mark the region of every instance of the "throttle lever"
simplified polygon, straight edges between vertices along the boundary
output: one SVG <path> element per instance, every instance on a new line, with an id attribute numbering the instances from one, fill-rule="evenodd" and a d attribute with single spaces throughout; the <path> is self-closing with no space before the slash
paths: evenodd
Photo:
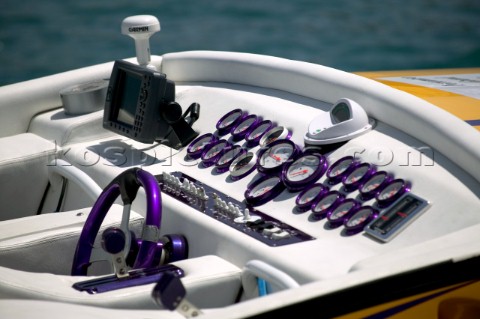
<path id="1" fill-rule="evenodd" d="M 128 269 L 126 263 L 124 250 L 125 250 L 127 237 L 122 229 L 115 227 L 110 227 L 105 230 L 102 234 L 102 239 L 101 243 L 104 250 L 111 255 L 112 255 L 113 265 L 115 271 L 115 275 L 119 278 L 128 277 Z"/>

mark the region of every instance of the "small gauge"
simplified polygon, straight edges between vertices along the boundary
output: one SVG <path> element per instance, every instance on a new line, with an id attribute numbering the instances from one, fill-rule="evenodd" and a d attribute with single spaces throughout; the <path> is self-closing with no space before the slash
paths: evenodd
<path id="1" fill-rule="evenodd" d="M 273 123 L 269 120 L 264 120 L 264 121 L 257 123 L 252 129 L 252 130 L 245 135 L 245 139 L 248 147 L 253 147 L 258 145 L 260 140 L 263 135 L 273 127 Z"/>
<path id="2" fill-rule="evenodd" d="M 329 191 L 323 195 L 313 207 L 312 209 L 313 215 L 316 219 L 319 219 L 324 217 L 339 203 L 344 200 L 344 195 L 337 191 Z"/>
<path id="3" fill-rule="evenodd" d="M 238 145 L 233 145 L 230 149 L 225 151 L 217 161 L 215 164 L 216 168 L 218 172 L 222 173 L 228 170 L 230 165 L 235 159 L 236 158 L 242 154 L 246 153 L 245 149 Z"/>
<path id="4" fill-rule="evenodd" d="M 245 116 L 246 116 L 244 112 L 240 109 L 235 109 L 227 113 L 219 119 L 216 125 L 217 131 L 219 135 L 224 135 L 230 132 L 235 125 Z"/>
<path id="5" fill-rule="evenodd" d="M 354 212 L 354 210 L 360 206 L 358 202 L 350 198 L 351 199 L 346 199 L 340 203 L 332 210 L 327 214 L 327 218 L 331 226 L 334 227 L 340 226 Z"/>
<path id="6" fill-rule="evenodd" d="M 384 208 L 388 206 L 401 196 L 404 193 L 409 190 L 406 182 L 402 179 L 394 179 L 387 184 L 376 196 L 377 203 L 380 208 Z"/>
<path id="7" fill-rule="evenodd" d="M 277 140 L 269 144 L 267 148 L 262 151 L 259 156 L 257 162 L 257 168 L 259 172 L 264 173 L 273 173 L 280 172 L 286 162 L 295 158 L 300 151 L 298 146 L 290 140 L 282 139 L 284 140 Z"/>
<path id="8" fill-rule="evenodd" d="M 248 188 L 245 192 L 245 199 L 247 203 L 252 206 L 258 206 L 264 204 L 279 195 L 285 188 L 285 187 L 278 176 L 263 176 L 258 179 L 248 187 Z"/>
<path id="9" fill-rule="evenodd" d="M 357 233 L 363 230 L 367 224 L 378 216 L 378 211 L 370 206 L 362 206 L 355 211 L 349 218 L 344 221 L 345 230 L 348 235 L 352 235 Z"/>
<path id="10" fill-rule="evenodd" d="M 260 123 L 260 119 L 257 115 L 251 114 L 241 119 L 232 130 L 231 132 L 233 140 L 237 141 L 243 139 L 252 129 L 259 121 Z"/>
<path id="11" fill-rule="evenodd" d="M 256 157 L 254 153 L 250 152 L 246 152 L 236 157 L 232 162 L 229 167 L 230 176 L 233 180 L 237 180 L 242 178 L 251 173 L 256 167 Z"/>
<path id="12" fill-rule="evenodd" d="M 372 175 L 362 183 L 359 187 L 359 191 L 360 195 L 363 200 L 368 200 L 374 198 L 376 194 L 381 191 L 386 184 L 392 179 L 390 175 L 385 171 L 378 171 Z"/>
<path id="13" fill-rule="evenodd" d="M 261 138 L 259 142 L 260 147 L 265 147 L 269 144 L 277 140 L 282 139 L 290 139 L 290 138 L 292 134 L 288 129 L 282 126 L 278 126 L 271 129 L 264 134 Z"/>
<path id="14" fill-rule="evenodd" d="M 323 155 L 317 154 L 305 154 L 285 166 L 282 172 L 282 179 L 286 186 L 291 191 L 297 191 L 318 180 L 325 172 L 327 168 L 327 160 Z"/>
<path id="15" fill-rule="evenodd" d="M 349 174 L 345 175 L 342 180 L 344 187 L 345 191 L 350 192 L 356 190 L 362 182 L 369 178 L 375 171 L 375 168 L 371 165 L 367 163 L 357 163 L 359 164 L 352 167 Z"/>
<path id="16" fill-rule="evenodd" d="M 343 178 L 344 176 L 348 174 L 350 169 L 353 165 L 355 161 L 353 156 L 347 156 L 338 160 L 334 163 L 331 166 L 328 170 L 326 174 L 328 178 L 328 183 L 332 185 L 339 183 Z"/>
<path id="17" fill-rule="evenodd" d="M 302 211 L 306 211 L 312 208 L 313 206 L 324 193 L 328 191 L 327 187 L 321 184 L 313 184 L 302 191 L 297 197 L 295 202 L 296 204 L 297 210 Z"/>
<path id="18" fill-rule="evenodd" d="M 217 139 L 214 135 L 210 133 L 206 133 L 206 134 L 200 136 L 191 142 L 187 148 L 187 155 L 194 159 L 200 158 L 206 146 L 216 141 Z"/>
<path id="19" fill-rule="evenodd" d="M 201 157 L 202 161 L 202 163 L 205 167 L 209 167 L 215 164 L 218 159 L 220 158 L 224 151 L 229 149 L 232 145 L 227 141 L 223 139 L 222 139 L 214 142 L 205 147 L 204 152 Z"/>

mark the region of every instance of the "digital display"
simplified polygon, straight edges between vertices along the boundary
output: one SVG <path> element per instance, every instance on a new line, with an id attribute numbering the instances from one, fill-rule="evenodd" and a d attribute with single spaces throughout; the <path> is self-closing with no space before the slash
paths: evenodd
<path id="1" fill-rule="evenodd" d="M 388 209 L 383 212 L 366 227 L 365 231 L 369 234 L 383 241 L 387 241 L 405 227 L 428 206 L 428 202 L 410 193 L 404 195 Z"/>
<path id="2" fill-rule="evenodd" d="M 117 120 L 131 127 L 134 125 L 135 114 L 136 112 L 139 95 L 140 90 L 142 82 L 142 78 L 133 74 L 128 74 L 122 70 L 121 78 L 122 78 L 121 82 L 119 98 L 119 107 L 117 116 Z"/>
<path id="3" fill-rule="evenodd" d="M 345 121 L 351 118 L 351 114 L 349 106 L 345 103 L 341 103 L 337 104 L 333 110 L 332 109 L 331 113 L 332 123 L 337 124 Z"/>

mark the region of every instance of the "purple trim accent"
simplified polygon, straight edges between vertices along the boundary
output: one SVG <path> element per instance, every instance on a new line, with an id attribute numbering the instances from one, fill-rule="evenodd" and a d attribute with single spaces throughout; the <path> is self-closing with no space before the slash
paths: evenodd
<path id="1" fill-rule="evenodd" d="M 174 262 L 180 260 L 186 259 L 188 256 L 188 244 L 186 238 L 182 235 L 171 234 L 164 236 L 165 241 L 164 242 L 164 246 L 166 257 L 166 263 Z"/>
<path id="2" fill-rule="evenodd" d="M 192 159 L 196 159 L 200 158 L 205 148 L 206 147 L 213 142 L 214 142 L 218 139 L 211 133 L 207 133 L 200 136 L 192 141 L 187 148 L 187 155 L 191 157 Z M 200 149 L 193 149 L 194 144 L 207 137 L 209 137 L 210 141 Z"/>
<path id="3" fill-rule="evenodd" d="M 223 139 L 222 139 L 215 141 L 205 147 L 201 157 L 202 161 L 202 165 L 205 167 L 209 167 L 215 164 L 220 157 L 233 146 L 230 143 Z M 217 152 L 218 153 L 212 156 L 213 157 L 208 158 L 204 157 L 208 154 L 209 151 L 215 147 L 221 146 L 222 144 L 224 145 L 222 149 Z"/>
<path id="4" fill-rule="evenodd" d="M 392 177 L 385 171 L 378 171 L 373 174 L 367 179 L 358 187 L 361 198 L 363 201 L 369 200 L 375 197 L 385 186 L 388 182 L 392 180 Z M 380 175 L 384 175 L 385 177 L 384 179 L 377 187 L 370 191 L 365 192 L 361 190 L 370 180 Z"/>
<path id="5" fill-rule="evenodd" d="M 284 166 L 281 176 L 283 182 L 287 188 L 291 191 L 298 191 L 309 185 L 313 183 L 323 176 L 328 167 L 328 163 L 325 156 L 318 154 L 305 154 Z M 318 159 L 319 163 L 318 167 L 317 167 L 312 175 L 303 180 L 299 181 L 293 181 L 289 180 L 288 175 L 288 171 L 291 166 L 295 163 L 304 157 L 315 157 Z"/>
<path id="6" fill-rule="evenodd" d="M 300 155 L 301 151 L 299 146 L 292 141 L 287 139 L 279 139 L 272 142 L 266 147 L 262 149 L 259 153 L 256 164 L 257 169 L 260 173 L 267 174 L 271 174 L 280 173 L 287 162 L 296 159 L 296 157 Z M 262 163 L 261 164 L 263 155 L 273 147 L 283 143 L 288 144 L 292 146 L 293 150 L 287 161 L 277 166 L 269 168 L 264 167 Z"/>
<path id="7" fill-rule="evenodd" d="M 313 184 L 309 186 L 299 193 L 295 200 L 296 206 L 299 211 L 306 211 L 311 209 L 318 201 L 329 189 L 325 185 L 317 183 L 318 184 Z M 303 203 L 300 203 L 301 198 L 308 192 L 314 188 L 318 188 L 319 189 L 317 194 L 310 200 Z"/>
<path id="8" fill-rule="evenodd" d="M 232 128 L 242 119 L 246 116 L 247 116 L 247 113 L 242 111 L 241 109 L 237 108 L 227 113 L 218 120 L 216 125 L 217 133 L 220 135 L 224 135 L 231 132 Z M 221 123 L 234 113 L 239 113 L 239 116 L 231 123 L 230 124 L 223 127 L 220 127 Z"/>
<path id="9" fill-rule="evenodd" d="M 257 123 L 261 121 L 261 118 L 254 114 L 251 114 L 245 117 L 244 117 L 232 128 L 231 132 L 232 138 L 234 141 L 238 141 L 244 138 L 252 129 Z M 246 128 L 239 132 L 235 132 L 239 126 L 240 127 L 243 123 L 251 119 L 254 119 L 252 123 L 249 124 Z"/>
<path id="10" fill-rule="evenodd" d="M 262 176 L 256 180 L 250 185 L 247 188 L 244 194 L 245 199 L 247 204 L 253 206 L 258 206 L 266 203 L 272 199 L 278 196 L 285 188 L 285 187 L 280 178 L 276 176 Z M 268 180 L 273 178 L 277 178 L 278 182 L 269 190 L 259 196 L 252 196 L 251 193 L 254 188 L 260 184 Z"/>
<path id="11" fill-rule="evenodd" d="M 344 188 L 346 192 L 351 192 L 355 190 L 366 180 L 376 172 L 376 168 L 372 165 L 368 163 L 364 163 L 356 162 L 351 166 L 349 173 L 343 176 L 342 181 Z M 351 176 L 349 175 L 353 174 L 358 168 L 368 167 L 367 171 L 364 174 L 361 178 L 351 183 L 346 183 L 347 179 Z"/>
<path id="12" fill-rule="evenodd" d="M 339 204 L 345 199 L 345 196 L 341 193 L 337 191 L 333 190 L 323 194 L 313 206 L 312 209 L 313 214 L 312 215 L 315 219 L 319 219 L 323 218 L 333 210 Z M 323 209 L 320 208 L 322 207 L 317 207 L 322 201 L 324 199 L 328 197 L 335 195 L 335 199 L 333 203 L 327 207 Z"/>
<path id="13" fill-rule="evenodd" d="M 378 217 L 379 211 L 370 206 L 362 206 L 357 208 L 356 208 L 354 212 L 346 219 L 345 218 L 344 224 L 345 230 L 347 235 L 353 235 L 358 233 L 362 231 L 369 222 Z M 369 209 L 370 213 L 366 219 L 362 221 L 358 224 L 352 226 L 348 225 L 349 222 L 356 214 L 365 209 Z"/>
<path id="14" fill-rule="evenodd" d="M 269 131 L 274 125 L 272 121 L 268 120 L 265 120 L 258 123 L 252 127 L 251 131 L 250 131 L 245 135 L 245 139 L 248 147 L 254 147 L 258 145 L 260 140 L 265 133 Z M 267 125 L 265 129 L 257 136 L 252 138 L 252 140 L 250 137 L 253 132 L 258 128 L 265 125 Z"/>
<path id="15" fill-rule="evenodd" d="M 326 175 L 328 179 L 327 182 L 328 184 L 333 185 L 338 184 L 343 178 L 345 176 L 350 173 L 350 168 L 354 165 L 355 161 L 354 157 L 352 156 L 345 156 L 333 163 L 327 171 Z M 351 161 L 351 162 L 346 170 L 339 174 L 335 176 L 332 176 L 331 174 L 333 170 L 334 169 L 344 161 Z"/>
<path id="16" fill-rule="evenodd" d="M 222 173 L 228 171 L 231 164 L 236 158 L 247 152 L 247 150 L 243 148 L 239 145 L 233 145 L 229 150 L 225 151 L 215 164 L 215 165 L 217 172 Z M 229 160 L 223 163 L 219 163 L 223 156 L 232 151 L 237 151 L 238 153 L 233 155 Z"/>
<path id="17" fill-rule="evenodd" d="M 336 205 L 334 209 L 330 210 L 327 215 L 327 218 L 331 227 L 337 227 L 343 224 L 352 214 L 360 205 L 360 203 L 355 200 L 351 198 L 348 198 L 343 200 Z M 351 202 L 351 206 L 346 213 L 339 217 L 332 217 L 336 210 L 340 208 L 345 205 L 349 205 Z"/>
<path id="18" fill-rule="evenodd" d="M 381 191 L 376 194 L 375 198 L 377 202 L 378 207 L 381 208 L 385 208 L 392 204 L 394 202 L 401 196 L 406 192 L 410 191 L 409 185 L 408 184 L 405 180 L 401 179 L 395 179 L 391 180 L 387 183 L 386 184 Z M 379 199 L 381 193 L 391 185 L 396 183 L 400 183 L 401 185 L 399 190 L 385 199 Z"/>

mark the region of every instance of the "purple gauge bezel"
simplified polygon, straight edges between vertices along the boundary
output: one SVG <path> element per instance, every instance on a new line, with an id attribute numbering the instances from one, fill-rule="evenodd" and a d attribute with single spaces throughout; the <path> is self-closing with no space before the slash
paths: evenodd
<path id="1" fill-rule="evenodd" d="M 307 187 L 298 194 L 295 201 L 296 206 L 299 211 L 306 211 L 311 209 L 315 204 L 325 193 L 329 191 L 328 187 L 320 183 L 316 183 Z M 300 203 L 300 199 L 309 191 L 317 187 L 322 189 L 311 199 L 311 200 L 304 203 Z"/>
<path id="2" fill-rule="evenodd" d="M 354 199 L 352 198 L 346 198 L 337 204 L 334 209 L 330 210 L 327 215 L 327 219 L 331 226 L 333 227 L 337 227 L 343 224 L 345 220 L 347 220 L 360 205 L 360 203 Z M 335 210 L 344 205 L 348 203 L 353 203 L 353 206 L 349 209 L 347 213 L 341 217 L 337 219 L 332 219 L 331 217 Z"/>
<path id="3" fill-rule="evenodd" d="M 349 174 L 351 169 L 356 163 L 355 158 L 352 156 L 346 156 L 341 158 L 336 161 L 331 165 L 330 166 L 326 173 L 327 178 L 327 183 L 331 185 L 333 185 L 337 184 L 342 181 L 343 177 Z M 341 163 L 347 160 L 351 160 L 352 162 L 350 163 L 348 168 L 342 173 L 336 176 L 330 176 L 331 173 L 333 169 Z"/>
<path id="4" fill-rule="evenodd" d="M 195 139 L 188 145 L 187 150 L 187 155 L 191 157 L 193 159 L 197 159 L 201 157 L 203 152 L 208 145 L 216 141 L 218 139 L 211 133 L 207 133 L 200 136 Z M 194 144 L 205 138 L 206 137 L 210 137 L 210 141 L 200 149 L 192 151 L 192 148 Z"/>
<path id="5" fill-rule="evenodd" d="M 389 181 L 389 182 L 385 184 L 381 191 L 378 192 L 375 196 L 376 201 L 379 208 L 385 208 L 392 204 L 394 202 L 399 198 L 405 193 L 409 191 L 410 191 L 410 186 L 408 182 L 403 179 L 399 178 L 395 179 L 393 179 Z M 385 200 L 381 200 L 378 198 L 381 193 L 388 187 L 393 184 L 399 182 L 403 183 L 402 184 L 401 189 L 394 195 Z"/>
<path id="6" fill-rule="evenodd" d="M 344 220 L 344 224 L 345 230 L 347 235 L 353 235 L 358 233 L 362 231 L 366 226 L 369 223 L 374 219 L 378 217 L 379 213 L 380 212 L 371 206 L 360 206 L 356 208 L 356 209 L 348 218 Z M 354 226 L 348 226 L 348 222 L 359 212 L 364 209 L 370 209 L 371 213 L 366 220 L 361 223 Z"/>
<path id="7" fill-rule="evenodd" d="M 225 135 L 231 132 L 233 127 L 235 127 L 238 122 L 243 118 L 247 116 L 247 113 L 242 110 L 241 111 L 240 107 L 229 112 L 224 115 L 218 120 L 216 125 L 217 133 L 220 135 Z M 220 127 L 220 125 L 223 121 L 234 113 L 240 113 L 240 115 L 233 122 L 226 126 L 222 127 Z"/>
<path id="8" fill-rule="evenodd" d="M 217 172 L 222 173 L 228 171 L 229 167 L 234 160 L 238 157 L 247 152 L 248 151 L 239 145 L 233 145 L 221 155 L 216 162 L 215 165 Z M 227 161 L 223 164 L 219 164 L 220 159 L 224 156 L 229 152 L 236 150 L 240 151 L 236 154 L 232 156 L 232 158 Z"/>
<path id="9" fill-rule="evenodd" d="M 295 160 L 299 156 L 301 152 L 300 147 L 292 141 L 288 139 L 277 139 L 269 144 L 259 152 L 256 163 L 257 169 L 260 173 L 267 174 L 272 174 L 281 173 L 283 168 L 287 163 L 289 161 Z M 284 143 L 290 144 L 293 148 L 292 154 L 289 156 L 288 160 L 277 166 L 269 168 L 265 168 L 261 163 L 263 155 L 270 149 L 275 146 Z"/>
<path id="10" fill-rule="evenodd" d="M 346 192 L 351 192 L 355 190 L 366 180 L 376 172 L 376 167 L 368 163 L 363 163 L 357 162 L 350 168 L 350 172 L 348 174 L 344 175 L 342 179 L 342 183 Z M 369 167 L 368 168 L 364 175 L 358 180 L 355 182 L 348 184 L 347 185 L 346 181 L 350 175 L 354 173 L 357 169 L 365 166 Z"/>
<path id="11" fill-rule="evenodd" d="M 317 219 L 319 219 L 323 218 L 329 214 L 331 210 L 335 209 L 336 206 L 345 200 L 345 195 L 344 195 L 338 191 L 334 190 L 329 190 L 331 191 L 326 192 L 320 197 L 318 199 L 315 204 L 313 204 L 311 209 L 313 214 L 312 216 Z M 331 195 L 333 194 L 337 195 L 337 197 L 333 203 L 328 207 L 324 209 L 319 211 L 315 211 L 316 206 L 325 198 Z"/>
<path id="12" fill-rule="evenodd" d="M 235 181 L 240 179 L 246 176 L 252 172 L 256 169 L 256 157 L 254 153 L 250 152 L 246 152 L 236 157 L 229 166 L 230 178 Z M 248 162 L 253 164 L 252 165 L 252 166 L 243 172 L 238 175 L 232 174 L 234 165 L 241 160 L 247 156 L 251 156 L 251 160 Z"/>
<path id="13" fill-rule="evenodd" d="M 244 194 L 245 200 L 248 205 L 253 206 L 259 206 L 264 204 L 278 196 L 285 188 L 284 184 L 282 182 L 280 177 L 275 175 L 271 176 L 272 175 L 265 175 L 267 176 L 262 176 L 256 180 L 251 184 L 247 188 Z M 268 180 L 273 178 L 277 178 L 278 182 L 273 188 L 269 190 L 265 193 L 257 197 L 253 197 L 249 195 L 255 187 Z"/>
<path id="14" fill-rule="evenodd" d="M 267 132 L 273 128 L 274 124 L 272 121 L 268 120 L 264 120 L 255 124 L 255 126 L 251 128 L 251 130 L 245 135 L 245 139 L 248 147 L 253 147 L 258 145 L 260 140 Z M 263 125 L 267 125 L 267 127 L 261 134 L 256 137 L 252 139 L 250 139 L 250 135 L 258 128 L 262 126 Z"/>
<path id="15" fill-rule="evenodd" d="M 361 183 L 362 184 L 358 186 L 359 193 L 362 200 L 369 200 L 375 197 L 385 186 L 389 182 L 393 179 L 391 175 L 387 172 L 382 170 L 383 171 L 377 171 L 374 173 L 367 179 Z M 385 179 L 381 182 L 379 186 L 372 190 L 367 192 L 362 192 L 362 188 L 373 178 L 377 176 L 378 175 L 385 175 Z"/>
<path id="16" fill-rule="evenodd" d="M 281 176 L 283 182 L 287 188 L 291 191 L 296 191 L 300 190 L 309 185 L 313 183 L 323 176 L 323 175 L 327 169 L 328 165 L 327 159 L 324 155 L 318 154 L 307 153 L 297 157 L 296 159 L 288 163 L 283 167 Z M 311 156 L 315 157 L 319 159 L 319 166 L 315 169 L 314 173 L 305 179 L 301 181 L 293 181 L 289 180 L 288 175 L 288 169 L 296 162 L 302 158 L 307 156 Z"/>
<path id="17" fill-rule="evenodd" d="M 261 138 L 259 142 L 260 147 L 265 147 L 269 145 L 271 143 L 277 140 L 286 139 L 290 139 L 292 135 L 292 132 L 283 126 L 274 126 L 264 134 Z M 268 139 L 269 136 L 277 132 L 277 130 L 281 132 L 279 136 L 272 140 Z"/>
<path id="18" fill-rule="evenodd" d="M 254 114 L 251 114 L 244 117 L 239 121 L 236 124 L 231 130 L 231 134 L 232 138 L 234 141 L 238 141 L 244 138 L 252 129 L 255 125 L 261 121 L 260 117 Z M 255 120 L 244 130 L 240 132 L 235 132 L 236 129 L 240 126 L 246 121 L 251 119 Z"/>
<path id="19" fill-rule="evenodd" d="M 224 139 L 221 139 L 211 143 L 204 148 L 204 151 L 201 156 L 202 164 L 205 167 L 209 167 L 215 164 L 220 157 L 221 157 L 223 153 L 229 150 L 232 146 L 232 144 L 228 142 L 228 141 Z M 215 155 L 210 158 L 205 158 L 205 155 L 214 147 L 222 143 L 225 144 L 225 145 L 222 150 L 221 150 Z"/>

